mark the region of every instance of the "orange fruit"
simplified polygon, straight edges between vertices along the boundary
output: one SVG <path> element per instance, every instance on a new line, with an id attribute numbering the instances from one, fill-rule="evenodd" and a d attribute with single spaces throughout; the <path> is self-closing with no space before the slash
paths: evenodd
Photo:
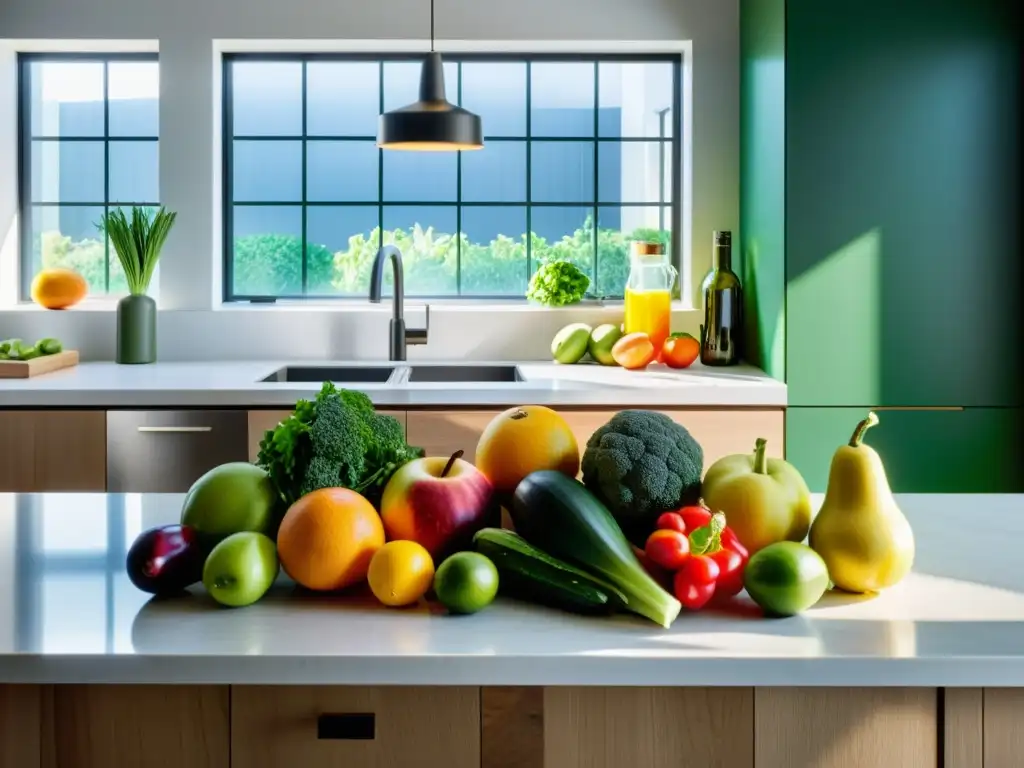
<path id="1" fill-rule="evenodd" d="M 393 607 L 409 605 L 418 601 L 430 589 L 434 576 L 434 564 L 429 552 L 421 545 L 413 541 L 397 540 L 385 544 L 372 556 L 367 576 L 370 589 L 382 604 Z"/>
<path id="2" fill-rule="evenodd" d="M 499 493 L 511 493 L 526 475 L 538 470 L 556 470 L 575 478 L 580 468 L 580 456 L 577 441 L 567 422 L 556 412 L 544 406 L 528 405 L 509 409 L 495 417 L 485 429 L 478 443 L 475 462 L 478 469 L 488 478 Z"/>
<path id="3" fill-rule="evenodd" d="M 635 332 L 621 337 L 612 347 L 611 356 L 621 367 L 632 370 L 644 368 L 652 362 L 656 355 L 656 350 L 649 336 L 645 333 Z"/>
<path id="4" fill-rule="evenodd" d="M 365 580 L 373 554 L 384 545 L 385 535 L 380 517 L 369 501 L 355 491 L 342 488 L 326 488 L 305 495 L 290 506 L 281 523 L 277 538 L 278 556 L 284 571 L 297 583 L 311 590 L 326 591 L 338 590 Z"/>
<path id="5" fill-rule="evenodd" d="M 32 300 L 42 307 L 49 309 L 63 309 L 73 306 L 84 298 L 88 289 L 87 283 L 83 276 L 73 270 L 61 268 L 51 268 L 41 270 L 32 281 L 30 292 Z"/>

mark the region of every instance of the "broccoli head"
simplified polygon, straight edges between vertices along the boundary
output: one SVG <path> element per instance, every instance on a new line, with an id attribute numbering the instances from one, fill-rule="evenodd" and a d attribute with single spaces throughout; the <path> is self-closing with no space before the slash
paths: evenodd
<path id="1" fill-rule="evenodd" d="M 589 438 L 582 461 L 583 482 L 608 508 L 630 540 L 642 547 L 659 514 L 699 501 L 703 463 L 703 450 L 686 428 L 661 413 L 639 410 L 626 410 L 618 413 Z"/>
<path id="2" fill-rule="evenodd" d="M 311 448 L 311 457 L 307 466 L 302 485 L 302 494 L 326 487 L 341 487 L 356 488 L 365 472 L 366 456 L 370 433 L 369 427 L 357 404 L 351 402 L 344 396 L 358 393 L 344 392 L 341 397 L 327 397 L 318 401 L 315 416 L 308 432 Z"/>

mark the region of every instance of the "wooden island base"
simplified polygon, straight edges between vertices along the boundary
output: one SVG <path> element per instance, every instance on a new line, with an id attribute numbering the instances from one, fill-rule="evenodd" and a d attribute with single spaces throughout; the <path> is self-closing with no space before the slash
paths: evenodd
<path id="1" fill-rule="evenodd" d="M 1024 765 L 1024 689 L 974 688 L 647 688 L 565 687 L 535 688 L 294 686 L 0 685 L 0 768 L 335 768 L 677 768 L 860 768 L 867 766 L 910 768 L 1016 768 Z"/>

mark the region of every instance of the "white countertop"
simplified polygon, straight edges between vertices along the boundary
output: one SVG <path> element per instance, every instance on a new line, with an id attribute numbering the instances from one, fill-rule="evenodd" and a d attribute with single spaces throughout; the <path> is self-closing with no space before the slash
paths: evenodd
<path id="1" fill-rule="evenodd" d="M 785 407 L 787 386 L 753 367 L 705 368 L 698 362 L 688 369 L 677 371 L 656 364 L 641 372 L 590 364 L 567 365 L 539 362 L 518 363 L 525 381 L 504 383 L 446 383 L 342 384 L 366 392 L 377 405 L 406 407 L 429 406 L 489 407 L 526 403 L 559 406 L 655 407 L 660 406 Z M 298 398 L 310 398 L 320 387 L 319 383 L 261 383 L 262 379 L 285 365 L 360 365 L 342 361 L 291 362 L 253 361 L 210 363 L 159 363 L 133 366 L 96 362 L 26 380 L 0 380 L 0 408 L 47 407 L 114 408 L 186 407 L 292 407 Z M 421 365 L 436 365 L 436 360 Z"/>
<path id="2" fill-rule="evenodd" d="M 182 599 L 153 601 L 132 586 L 124 572 L 125 547 L 141 529 L 177 519 L 180 495 L 0 495 L 0 682 L 366 684 L 984 686 L 1024 686 L 1024 575 L 1019 564 L 1024 542 L 1024 495 L 904 495 L 897 498 L 915 529 L 918 552 L 914 572 L 898 586 L 872 599 L 832 593 L 803 616 L 768 620 L 742 595 L 731 609 L 682 615 L 668 631 L 633 616 L 586 618 L 531 605 L 500 600 L 474 617 L 449 617 L 427 607 L 396 611 L 377 606 L 372 599 L 299 595 L 282 582 L 259 604 L 243 609 L 221 609 L 200 591 Z"/>

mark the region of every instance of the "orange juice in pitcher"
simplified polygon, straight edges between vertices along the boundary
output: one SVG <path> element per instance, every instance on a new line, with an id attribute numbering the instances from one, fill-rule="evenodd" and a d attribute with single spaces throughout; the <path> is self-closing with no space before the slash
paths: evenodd
<path id="1" fill-rule="evenodd" d="M 631 246 L 631 268 L 625 292 L 625 310 L 624 333 L 644 332 L 650 337 L 655 349 L 659 354 L 665 340 L 670 333 L 672 292 L 678 272 L 669 262 L 669 258 L 660 244 L 634 241 Z"/>

